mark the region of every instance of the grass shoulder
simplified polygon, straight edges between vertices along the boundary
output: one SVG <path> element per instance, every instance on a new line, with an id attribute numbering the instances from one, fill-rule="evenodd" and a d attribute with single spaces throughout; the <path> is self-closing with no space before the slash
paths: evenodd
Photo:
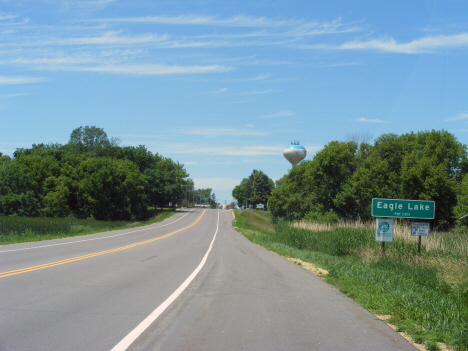
<path id="1" fill-rule="evenodd" d="M 116 221 L 100 221 L 92 219 L 59 218 L 35 217 L 0 216 L 0 245 L 48 240 L 86 235 L 109 231 L 126 229 L 131 228 L 154 224 L 169 218 L 177 212 L 173 209 L 162 209 L 155 213 L 155 215 L 146 220 L 138 222 Z"/>
<path id="2" fill-rule="evenodd" d="M 347 224 L 332 226 L 301 227 L 297 224 L 281 222 L 275 225 L 271 224 L 268 212 L 248 210 L 244 211 L 236 210 L 233 226 L 250 240 L 304 267 L 309 264 L 329 283 L 391 325 L 399 332 L 405 334 L 421 350 L 468 350 L 468 263 L 467 236 L 455 237 L 446 233 L 434 233 L 432 243 L 428 241 L 422 252 L 421 257 L 417 258 L 417 245 L 411 235 L 403 231 L 396 236 L 393 243 L 388 243 L 385 256 L 382 256 L 380 243 L 376 243 L 374 239 L 375 235 L 371 224 Z"/>

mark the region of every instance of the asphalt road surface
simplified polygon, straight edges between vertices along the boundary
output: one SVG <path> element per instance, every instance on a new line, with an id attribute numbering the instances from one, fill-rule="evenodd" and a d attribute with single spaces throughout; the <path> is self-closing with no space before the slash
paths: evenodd
<path id="1" fill-rule="evenodd" d="M 211 350 L 417 350 L 384 323 L 308 271 L 250 242 L 232 228 L 232 211 L 197 210 L 179 212 L 168 220 L 151 226 L 51 241 L 0 246 L 0 311 L 0 351 L 64 350 Z"/>

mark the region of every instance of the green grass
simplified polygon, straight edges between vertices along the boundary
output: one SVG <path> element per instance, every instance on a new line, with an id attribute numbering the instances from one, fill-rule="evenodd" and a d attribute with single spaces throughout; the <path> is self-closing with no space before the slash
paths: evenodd
<path id="1" fill-rule="evenodd" d="M 347 295 L 374 313 L 391 316 L 390 322 L 410 335 L 416 342 L 423 343 L 427 350 L 438 350 L 437 342 L 442 342 L 457 350 L 468 350 L 468 268 L 466 246 L 468 235 L 452 235 L 452 233 L 438 233 L 430 235 L 445 245 L 425 246 L 420 258 L 417 257 L 417 244 L 414 239 L 401 234 L 396 237 L 394 242 L 386 244 L 386 256 L 381 255 L 381 244 L 374 241 L 374 233 L 372 229 L 361 226 L 314 231 L 292 227 L 290 223 L 280 222 L 274 227 L 269 221 L 269 214 L 252 211 L 236 211 L 236 221 L 233 225 L 250 240 L 284 256 L 297 258 L 314 264 L 329 271 L 326 281 L 336 286 Z"/>
<path id="2" fill-rule="evenodd" d="M 100 221 L 92 219 L 51 218 L 4 216 L 0 216 L 0 245 L 26 242 L 47 240 L 84 235 L 145 225 L 152 224 L 162 221 L 172 216 L 176 212 L 172 209 L 160 211 L 148 220 L 139 222 L 113 221 Z"/>

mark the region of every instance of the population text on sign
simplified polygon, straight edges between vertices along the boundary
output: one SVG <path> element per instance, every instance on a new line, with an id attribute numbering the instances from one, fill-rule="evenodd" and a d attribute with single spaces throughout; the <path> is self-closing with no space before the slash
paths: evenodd
<path id="1" fill-rule="evenodd" d="M 371 215 L 374 217 L 406 218 L 434 219 L 435 213 L 435 201 L 415 200 L 389 199 L 384 199 L 374 198 L 372 201 L 372 206 Z"/>
<path id="2" fill-rule="evenodd" d="M 414 236 L 429 236 L 430 227 L 430 223 L 426 222 L 412 222 L 411 225 L 411 235 Z"/>

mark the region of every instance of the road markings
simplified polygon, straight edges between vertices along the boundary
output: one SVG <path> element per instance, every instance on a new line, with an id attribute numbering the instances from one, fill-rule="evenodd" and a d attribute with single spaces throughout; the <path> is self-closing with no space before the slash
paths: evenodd
<path id="1" fill-rule="evenodd" d="M 17 270 L 0 273 L 0 278 L 21 274 L 34 271 L 57 266 L 86 259 L 120 251 L 139 246 L 156 241 L 161 239 L 166 238 L 172 235 L 187 229 L 193 226 L 198 223 L 203 216 L 206 211 L 205 209 L 200 216 L 195 222 L 188 226 L 178 230 L 174 231 L 163 236 L 148 240 L 125 246 L 113 249 L 90 254 L 71 258 L 65 260 L 57 261 L 49 263 L 36 266 L 29 267 Z"/>
<path id="2" fill-rule="evenodd" d="M 211 251 L 218 232 L 219 226 L 219 216 L 220 212 L 218 212 L 218 217 L 216 231 L 209 247 L 202 260 L 198 266 L 186 280 L 159 306 L 145 319 L 110 351 L 123 351 L 127 350 L 130 345 L 153 323 L 180 295 L 188 286 L 198 274 L 205 264 L 208 256 Z"/>
<path id="3" fill-rule="evenodd" d="M 20 251 L 36 249 L 45 248 L 54 246 L 58 246 L 71 244 L 84 242 L 91 241 L 106 239 L 117 237 L 130 234 L 132 233 L 144 231 L 149 229 L 153 229 L 160 228 L 165 226 L 170 225 L 179 221 L 189 214 L 189 213 L 193 211 L 190 211 L 180 218 L 172 222 L 157 226 L 153 227 L 151 225 L 144 228 L 143 229 L 135 230 L 119 234 L 102 237 L 98 238 L 94 238 L 81 240 L 69 242 L 52 244 L 48 245 L 38 246 L 26 248 L 17 249 L 1 251 L 0 252 L 1 253 Z"/>

